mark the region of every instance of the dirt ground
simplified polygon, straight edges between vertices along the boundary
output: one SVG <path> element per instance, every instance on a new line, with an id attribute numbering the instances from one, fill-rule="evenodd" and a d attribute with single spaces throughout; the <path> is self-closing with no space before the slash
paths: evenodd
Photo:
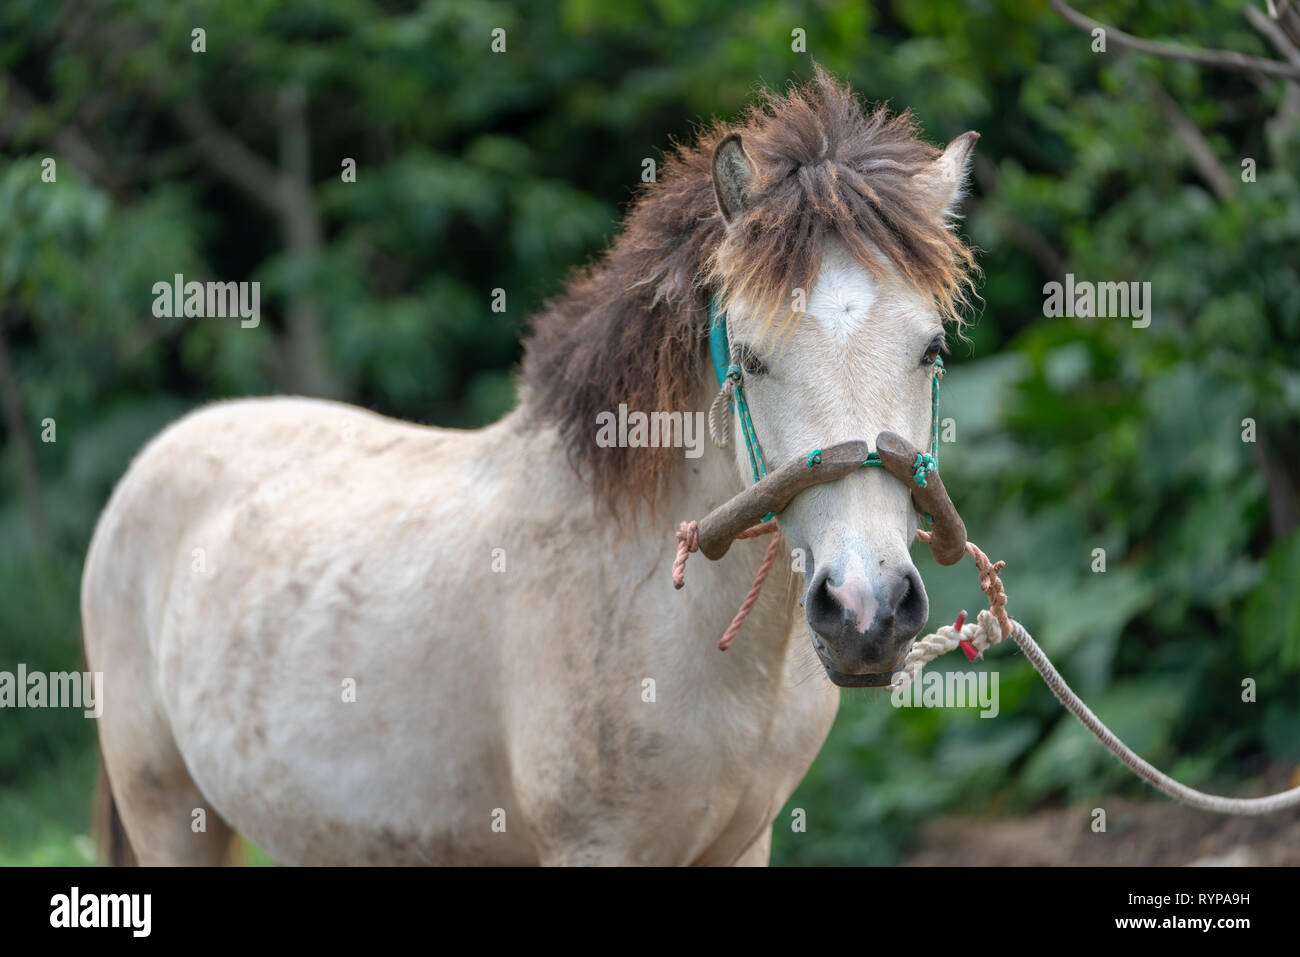
<path id="1" fill-rule="evenodd" d="M 1102 802 L 1042 810 L 1013 818 L 944 817 L 923 826 L 921 850 L 902 863 L 913 866 L 954 865 L 1149 865 L 1300 866 L 1300 811 L 1291 810 L 1260 817 L 1229 817 L 1193 810 L 1164 799 L 1140 801 L 1110 798 Z M 1269 776 L 1269 788 L 1252 793 L 1270 793 L 1300 784 L 1300 777 Z M 1094 834 L 1090 827 L 1093 806 L 1106 809 L 1106 832 Z"/>

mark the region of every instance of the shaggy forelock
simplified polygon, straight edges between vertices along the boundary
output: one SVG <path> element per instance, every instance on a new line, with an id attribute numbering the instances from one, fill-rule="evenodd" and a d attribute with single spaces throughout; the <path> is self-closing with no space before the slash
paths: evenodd
<path id="1" fill-rule="evenodd" d="M 958 236 L 947 227 L 932 172 L 940 151 L 918 138 L 913 117 L 880 109 L 865 112 L 849 88 L 835 83 L 819 67 L 816 82 L 782 96 L 770 95 L 749 110 L 737 130 L 759 173 L 753 201 L 719 243 L 707 265 L 707 280 L 727 301 L 742 300 L 767 319 L 797 319 L 790 306 L 794 289 L 808 291 L 818 273 L 827 236 L 838 234 L 856 260 L 883 282 L 901 281 L 931 298 L 945 318 L 956 319 L 967 293 L 974 257 Z"/>

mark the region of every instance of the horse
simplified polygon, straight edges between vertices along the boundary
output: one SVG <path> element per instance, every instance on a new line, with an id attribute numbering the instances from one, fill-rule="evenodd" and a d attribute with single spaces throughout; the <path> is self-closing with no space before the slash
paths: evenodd
<path id="1" fill-rule="evenodd" d="M 749 422 L 726 409 L 731 431 L 752 426 L 773 465 L 887 429 L 924 448 L 930 427 L 933 366 L 968 299 L 977 266 L 954 226 L 976 132 L 938 148 L 922 140 L 912 115 L 872 106 L 820 68 L 807 84 L 765 94 L 734 122 L 716 121 L 691 144 L 673 144 L 658 181 L 640 188 L 612 245 L 540 309 L 526 337 L 515 410 L 481 430 L 435 428 L 395 420 L 347 404 L 299 397 L 248 398 L 206 405 L 171 424 L 137 454 L 100 515 L 83 568 L 81 607 L 87 663 L 105 676 L 105 709 L 98 723 L 104 851 L 110 863 L 225 864 L 240 834 L 280 864 L 767 865 L 775 820 L 818 753 L 837 713 L 840 691 L 891 672 L 928 617 L 926 591 L 908 551 L 919 521 L 905 486 L 877 468 L 801 490 L 775 517 L 785 545 L 734 649 L 713 648 L 760 564 L 754 544 L 694 569 L 689 589 L 674 591 L 670 578 L 678 519 L 703 514 L 746 490 L 753 478 L 743 442 L 595 442 L 600 416 L 620 409 L 702 415 L 718 395 L 709 360 L 710 303 L 726 308 L 733 375 L 743 375 Z"/>

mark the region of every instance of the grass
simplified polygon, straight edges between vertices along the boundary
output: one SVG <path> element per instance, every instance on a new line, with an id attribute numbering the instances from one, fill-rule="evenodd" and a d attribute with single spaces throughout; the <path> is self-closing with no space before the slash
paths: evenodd
<path id="1" fill-rule="evenodd" d="M 70 753 L 49 764 L 27 771 L 23 778 L 5 783 L 0 789 L 0 866 L 81 866 L 95 864 L 95 855 L 91 829 L 92 804 L 97 771 L 97 754 L 93 750 Z"/>

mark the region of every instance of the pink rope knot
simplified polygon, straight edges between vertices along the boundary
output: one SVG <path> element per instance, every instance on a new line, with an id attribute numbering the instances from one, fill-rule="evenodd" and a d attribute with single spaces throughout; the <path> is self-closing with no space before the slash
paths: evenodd
<path id="1" fill-rule="evenodd" d="M 980 587 L 988 599 L 991 611 L 999 623 L 1004 639 L 1011 635 L 1011 623 L 1006 611 L 1007 595 L 998 573 L 1007 565 L 1005 561 L 991 562 L 985 553 L 972 543 L 967 542 L 967 550 L 974 560 L 979 572 Z"/>
<path id="2" fill-rule="evenodd" d="M 1006 611 L 1007 595 L 998 573 L 1007 565 L 1005 561 L 992 562 L 982 550 L 972 542 L 966 541 L 965 549 L 972 558 L 979 573 L 980 586 L 989 601 L 991 611 L 999 623 L 1004 639 L 1011 635 L 1011 622 Z M 917 530 L 915 538 L 920 541 L 929 542 L 931 538 L 929 531 Z"/>

